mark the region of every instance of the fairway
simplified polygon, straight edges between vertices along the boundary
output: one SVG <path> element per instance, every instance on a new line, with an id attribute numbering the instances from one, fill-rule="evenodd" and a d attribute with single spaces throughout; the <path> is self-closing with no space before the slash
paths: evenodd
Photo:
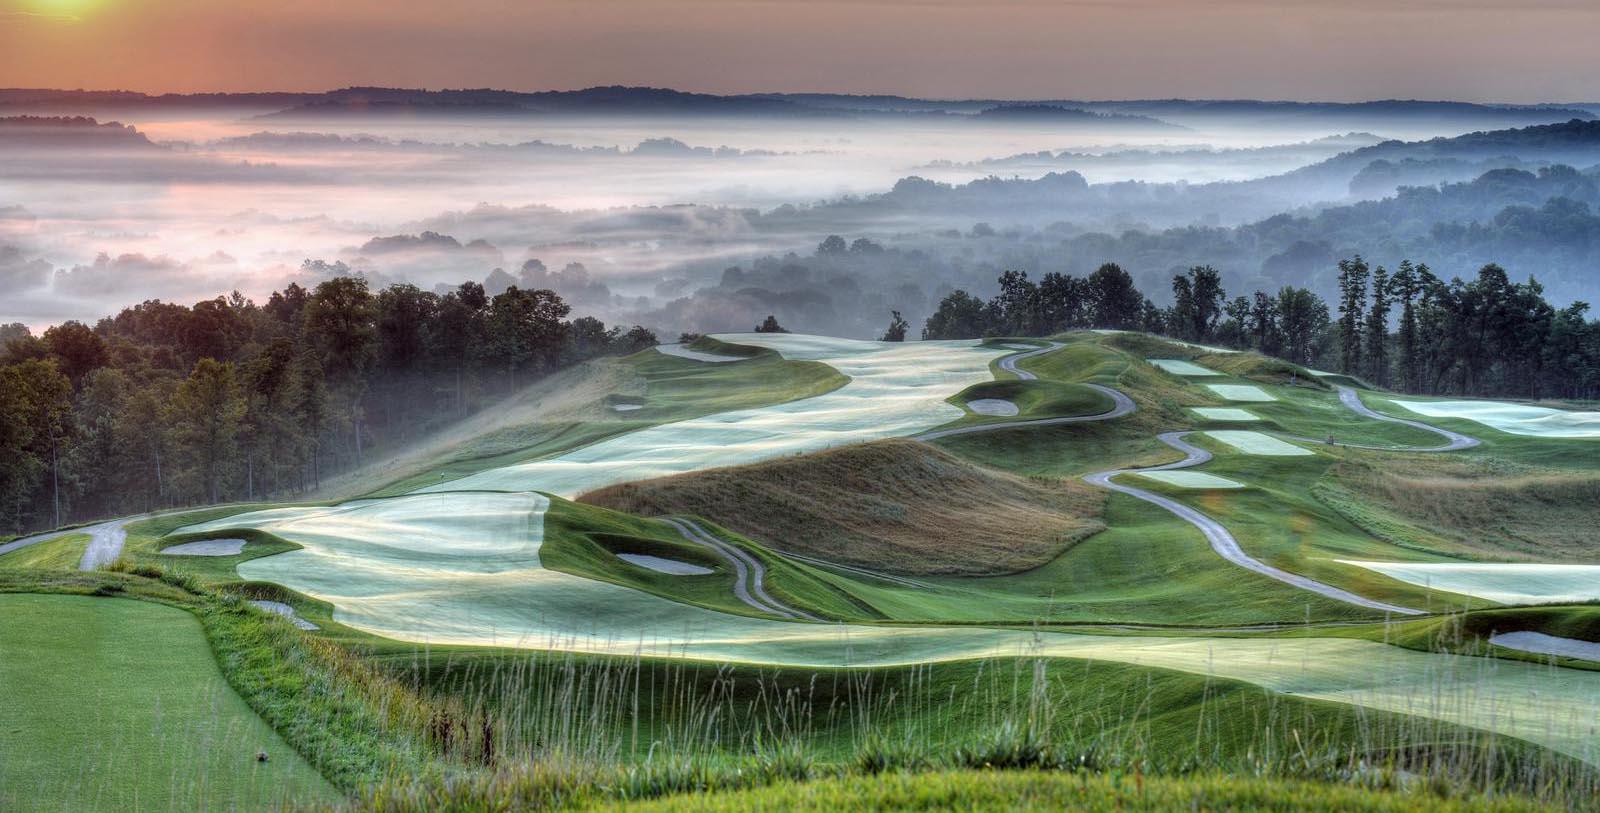
<path id="1" fill-rule="evenodd" d="M 1525 563 L 1412 563 L 1339 560 L 1344 563 L 1365 568 L 1404 582 L 1443 591 L 1473 596 L 1507 604 L 1573 603 L 1600 600 L 1600 566 L 1584 565 Z"/>
<path id="2" fill-rule="evenodd" d="M 787 334 L 717 335 L 718 340 L 776 350 L 791 361 L 821 361 L 850 377 L 847 385 L 822 395 L 768 407 L 727 412 L 647 428 L 583 447 L 550 459 L 503 467 L 421 489 L 425 491 L 541 491 L 569 497 L 615 483 L 757 461 L 853 443 L 913 434 L 962 417 L 964 410 L 944 400 L 972 384 L 991 380 L 989 363 L 1007 351 L 966 341 L 887 343 Z"/>
<path id="3" fill-rule="evenodd" d="M 1234 489 L 1243 488 L 1244 484 L 1222 477 L 1202 472 L 1186 471 L 1151 471 L 1141 472 L 1138 476 L 1151 480 L 1182 488 L 1197 489 Z"/>
<path id="4" fill-rule="evenodd" d="M 1422 416 L 1467 419 L 1506 433 L 1533 437 L 1582 439 L 1587 438 L 1600 438 L 1600 412 L 1568 411 L 1528 405 L 1488 401 L 1425 401 L 1390 399 L 1392 403 Z"/>
<path id="5" fill-rule="evenodd" d="M 1244 409 L 1234 408 L 1220 408 L 1194 407 L 1189 410 L 1197 416 L 1210 420 L 1250 422 L 1262 420 L 1259 416 Z"/>
<path id="6" fill-rule="evenodd" d="M 0 791 L 0 809 L 8 811 L 109 811 L 227 809 L 260 810 L 287 799 L 331 801 L 337 797 L 332 787 L 256 715 L 224 681 L 197 620 L 185 610 L 131 600 L 50 595 L 0 594 Z M 255 760 L 258 750 L 270 756 L 266 763 Z"/>

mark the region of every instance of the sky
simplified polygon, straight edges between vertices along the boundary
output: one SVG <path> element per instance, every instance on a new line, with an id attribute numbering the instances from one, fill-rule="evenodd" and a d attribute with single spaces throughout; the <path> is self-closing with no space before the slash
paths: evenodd
<path id="1" fill-rule="evenodd" d="M 1475 101 L 1600 101 L 1600 2 L 1585 0 L 949 0 L 456 0 L 445 2 L 359 0 L 0 0 L 0 87 L 72 87 L 167 92 L 331 89 L 351 85 L 565 89 L 614 84 L 661 86 L 704 92 L 812 91 L 901 94 L 945 98 L 1254 98 L 1340 100 L 1418 98 Z"/>

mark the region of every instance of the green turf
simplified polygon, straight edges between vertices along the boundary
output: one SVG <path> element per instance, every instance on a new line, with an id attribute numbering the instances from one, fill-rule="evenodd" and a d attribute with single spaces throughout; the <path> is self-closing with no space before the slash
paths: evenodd
<path id="1" fill-rule="evenodd" d="M 146 602 L 73 596 L 0 594 L 0 714 L 0 808 L 8 811 L 262 809 L 286 799 L 328 802 L 337 796 L 330 785 L 247 707 L 223 679 L 196 618 L 183 610 Z M 267 753 L 269 762 L 257 762 L 257 752 Z"/>
<path id="2" fill-rule="evenodd" d="M 74 533 L 30 545 L 13 551 L 0 557 L 0 569 L 77 569 L 90 540 L 89 534 Z"/>

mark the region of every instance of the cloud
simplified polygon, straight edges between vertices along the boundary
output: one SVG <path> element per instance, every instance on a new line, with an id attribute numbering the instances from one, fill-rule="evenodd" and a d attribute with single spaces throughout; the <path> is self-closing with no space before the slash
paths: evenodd
<path id="1" fill-rule="evenodd" d="M 52 266 L 44 260 L 36 257 L 32 258 L 25 256 L 21 248 L 14 245 L 0 244 L 0 289 L 14 293 L 42 287 L 48 282 Z"/>
<path id="2" fill-rule="evenodd" d="M 195 286 L 196 279 L 186 264 L 166 256 L 151 257 L 138 253 L 121 254 L 114 258 L 101 252 L 91 264 L 75 266 L 55 271 L 53 290 L 58 294 L 86 298 L 96 298 L 117 294 L 149 298 L 171 291 L 187 291 Z"/>

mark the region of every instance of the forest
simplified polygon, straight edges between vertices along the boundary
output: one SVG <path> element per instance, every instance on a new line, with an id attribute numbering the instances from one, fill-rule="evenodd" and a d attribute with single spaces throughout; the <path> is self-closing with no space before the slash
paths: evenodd
<path id="1" fill-rule="evenodd" d="M 1006 271 L 998 278 L 1000 293 L 986 301 L 958 289 L 944 298 L 921 332 L 925 340 L 992 336 L 1042 336 L 1080 328 L 1141 330 L 1189 341 L 1261 352 L 1299 364 L 1359 377 L 1375 385 L 1413 393 L 1537 399 L 1600 399 L 1600 320 L 1587 320 L 1588 304 L 1581 301 L 1559 309 L 1548 303 L 1537 279 L 1515 284 L 1500 265 L 1486 264 L 1472 280 L 1439 278 L 1427 265 L 1404 260 L 1393 270 L 1373 265 L 1358 255 L 1335 264 L 1339 298 L 1331 305 L 1309 289 L 1290 286 L 1229 298 L 1218 269 L 1200 265 L 1172 277 L 1172 306 L 1156 307 L 1120 266 L 1108 262 L 1084 279 L 1051 271 L 1035 282 L 1022 271 Z M 900 315 L 895 313 L 885 338 L 895 335 Z"/>
<path id="2" fill-rule="evenodd" d="M 478 282 L 467 282 L 442 294 L 399 283 L 374 292 L 364 277 L 336 276 L 307 289 L 292 282 L 260 305 L 236 293 L 189 307 L 150 299 L 93 325 L 67 321 L 35 336 L 22 324 L 0 326 L 0 501 L 0 534 L 170 506 L 262 499 L 311 492 L 325 475 L 360 465 L 376 451 L 397 446 L 471 413 L 557 369 L 601 355 L 629 353 L 656 344 L 656 335 L 642 327 L 609 327 L 589 316 L 568 319 L 572 308 L 552 290 L 509 287 L 491 297 Z"/>

